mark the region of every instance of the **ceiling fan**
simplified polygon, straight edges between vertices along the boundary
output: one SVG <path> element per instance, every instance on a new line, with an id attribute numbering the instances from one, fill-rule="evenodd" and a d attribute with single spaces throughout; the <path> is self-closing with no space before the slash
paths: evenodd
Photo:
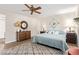
<path id="1" fill-rule="evenodd" d="M 40 5 L 39 7 L 35 7 L 32 5 L 23 4 L 30 10 L 22 10 L 25 11 L 31 11 L 31 16 L 34 12 L 40 14 L 41 14 L 41 12 L 37 11 L 41 9 Z"/>

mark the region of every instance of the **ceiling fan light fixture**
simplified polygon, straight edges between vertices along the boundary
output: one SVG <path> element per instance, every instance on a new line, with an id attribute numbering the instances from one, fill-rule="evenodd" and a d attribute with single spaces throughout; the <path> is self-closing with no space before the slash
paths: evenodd
<path id="1" fill-rule="evenodd" d="M 42 13 L 36 10 L 38 10 L 43 9 L 39 6 L 40 7 L 35 7 L 32 5 L 28 6 L 30 5 L 24 4 L 29 10 L 30 11 L 32 12 L 30 14 L 32 15 L 34 13 L 40 14 Z M 28 10 L 23 10 L 26 11 Z"/>

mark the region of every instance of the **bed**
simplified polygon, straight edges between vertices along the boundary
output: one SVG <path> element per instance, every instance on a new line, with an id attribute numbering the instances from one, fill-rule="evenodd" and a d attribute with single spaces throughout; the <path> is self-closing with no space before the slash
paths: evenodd
<path id="1" fill-rule="evenodd" d="M 53 31 L 50 31 L 46 33 L 36 35 L 32 37 L 32 42 L 34 43 L 38 43 L 46 45 L 57 48 L 65 52 L 68 48 L 66 41 L 66 35 L 63 31 L 57 30 Z"/>

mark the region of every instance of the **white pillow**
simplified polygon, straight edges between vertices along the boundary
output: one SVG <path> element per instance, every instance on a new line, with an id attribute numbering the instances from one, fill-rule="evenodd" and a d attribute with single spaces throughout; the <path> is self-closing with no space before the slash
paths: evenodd
<path id="1" fill-rule="evenodd" d="M 58 35 L 59 33 L 59 31 L 54 31 L 53 34 Z"/>
<path id="2" fill-rule="evenodd" d="M 48 31 L 48 34 L 53 34 L 53 31 Z"/>

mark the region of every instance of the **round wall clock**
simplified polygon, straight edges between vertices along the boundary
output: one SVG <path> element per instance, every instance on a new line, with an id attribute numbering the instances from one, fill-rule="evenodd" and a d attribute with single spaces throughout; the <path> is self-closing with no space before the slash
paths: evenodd
<path id="1" fill-rule="evenodd" d="M 26 29 L 28 27 L 28 23 L 25 21 L 21 21 L 21 27 L 22 29 Z"/>

